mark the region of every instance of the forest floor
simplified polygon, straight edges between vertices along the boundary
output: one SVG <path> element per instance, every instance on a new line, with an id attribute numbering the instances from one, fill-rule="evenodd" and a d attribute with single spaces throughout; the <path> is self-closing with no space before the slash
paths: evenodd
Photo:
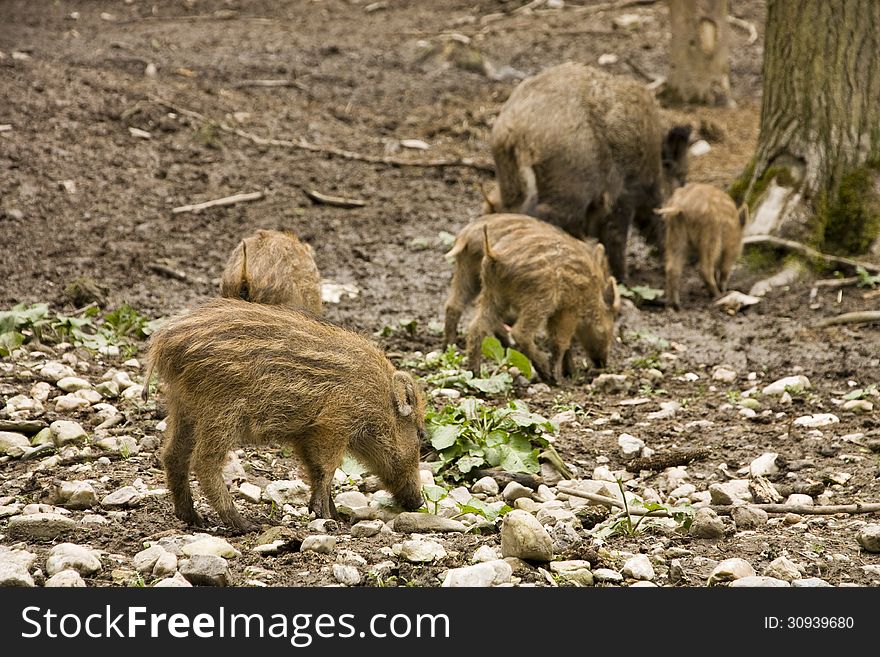
<path id="1" fill-rule="evenodd" d="M 1 308 L 43 302 L 68 315 L 82 304 L 65 292 L 72 281 L 85 275 L 104 287 L 107 309 L 127 304 L 150 319 L 170 316 L 216 294 L 223 264 L 237 241 L 259 227 L 291 230 L 312 245 L 324 281 L 357 290 L 325 305 L 327 318 L 377 339 L 397 364 L 426 372 L 425 355 L 442 347 L 436 331 L 452 270 L 443 257 L 451 235 L 476 216 L 490 172 L 467 166 L 388 166 L 288 146 L 260 144 L 226 130 L 408 160 L 468 158 L 491 166 L 487 142 L 493 119 L 520 77 L 569 59 L 596 65 L 601 55 L 617 56 L 605 69 L 646 82 L 665 74 L 668 19 L 662 3 L 581 12 L 575 5 L 518 14 L 500 0 L 453 0 L 441 3 L 389 0 L 375 6 L 353 0 L 299 2 L 194 0 L 32 2 L 7 0 L 0 29 L 0 123 L 12 126 L 0 134 Z M 745 487 L 751 461 L 768 452 L 780 455 L 765 474 L 783 496 L 807 493 L 817 505 L 880 501 L 878 396 L 880 343 L 877 323 L 816 329 L 813 323 L 830 315 L 877 306 L 860 287 L 813 290 L 811 276 L 767 294 L 758 304 L 731 314 L 713 307 L 692 268 L 685 276 L 680 313 L 649 304 L 626 303 L 606 373 L 627 376 L 617 390 L 593 384 L 598 371 L 586 369 L 560 387 L 513 387 L 489 404 L 522 397 L 532 411 L 558 420 L 555 447 L 579 480 L 605 480 L 614 495 L 619 477 L 643 501 L 706 503 L 711 484 Z M 113 368 L 141 384 L 143 341 L 118 356 L 52 348 L 23 350 L 0 360 L 0 396 L 9 404 L 0 426 L 31 434 L 57 420 L 74 420 L 95 440 L 104 434 L 135 439 L 106 462 L 75 446 L 37 459 L 0 458 L 0 562 L 6 547 L 28 550 L 36 581 L 52 545 L 67 540 L 97 550 L 103 569 L 85 575 L 88 585 L 133 584 L 134 555 L 156 540 L 178 553 L 191 532 L 174 517 L 155 450 L 161 439 L 162 404 L 110 399 L 124 420 L 108 430 L 95 430 L 106 417 L 92 407 L 58 411 L 54 385 L 41 410 L 24 410 L 47 361 L 64 362 L 94 386 Z M 620 572 L 633 553 L 649 555 L 656 585 L 703 586 L 718 561 L 741 556 L 759 574 L 782 576 L 782 555 L 800 572 L 782 579 L 818 577 L 831 584 L 880 585 L 880 556 L 861 549 L 855 535 L 876 516 L 776 516 L 750 530 L 725 518 L 723 536 L 707 539 L 658 522 L 643 532 L 596 537 L 582 517 L 555 522 L 544 514 L 558 560 L 582 560 Z M 389 523 L 374 537 L 351 537 L 351 521 L 311 528 L 297 507 L 238 500 L 244 515 L 296 534 L 276 556 L 253 552 L 257 534 L 225 537 L 241 554 L 228 560 L 234 584 L 321 585 L 345 581 L 333 564 L 353 565 L 368 583 L 438 586 L 445 570 L 470 564 L 476 548 L 501 546 L 498 530 L 434 535 L 446 555 L 424 563 L 408 561 L 394 545 L 409 540 Z M 667 121 L 689 122 L 712 149 L 691 161 L 690 179 L 726 187 L 744 169 L 755 147 L 760 103 L 764 3 L 742 0 L 733 11 L 758 29 L 755 43 L 740 29 L 731 30 L 731 80 L 736 107 L 663 109 Z M 63 510 L 76 525 L 46 539 L 11 526 L 22 513 L 30 502 L 63 505 L 51 492 L 57 483 L 87 480 L 99 499 L 121 487 L 135 486 L 134 506 Z M 299 465 L 282 446 L 241 449 L 233 486 L 300 478 Z M 708 455 L 682 469 L 627 474 L 617 438 L 626 432 L 658 453 L 707 447 Z M 631 284 L 662 288 L 662 265 L 636 237 L 630 247 Z M 767 274 L 767 258 L 746 257 L 735 272 L 730 286 L 744 292 Z M 195 213 L 171 213 L 178 206 L 259 190 L 262 199 Z M 304 533 L 330 533 L 338 539 L 333 553 L 299 552 L 293 548 Z M 757 394 L 771 382 L 793 375 L 807 376 L 812 387 L 786 396 Z M 512 581 L 545 585 L 573 581 L 523 563 Z M 345 209 L 311 202 L 305 190 L 364 200 L 364 207 Z M 552 501 L 544 510 L 581 510 L 558 491 L 546 468 Z M 373 494 L 369 479 L 342 480 L 341 487 Z M 833 413 L 826 426 L 804 426 L 795 418 Z M 846 397 L 864 397 L 860 413 L 842 408 Z M 401 140 L 423 140 L 428 150 L 401 147 Z M 254 80 L 287 80 L 286 86 L 254 86 Z M 201 495 L 197 504 L 216 522 Z M 448 398 L 431 396 L 437 409 Z"/>

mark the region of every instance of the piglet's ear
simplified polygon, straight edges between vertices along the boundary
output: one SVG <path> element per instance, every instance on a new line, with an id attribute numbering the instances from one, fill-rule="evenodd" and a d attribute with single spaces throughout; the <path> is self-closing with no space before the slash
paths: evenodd
<path id="1" fill-rule="evenodd" d="M 416 401 L 415 383 L 410 375 L 404 372 L 396 371 L 392 378 L 392 388 L 396 410 L 401 417 L 406 417 L 412 414 Z"/>

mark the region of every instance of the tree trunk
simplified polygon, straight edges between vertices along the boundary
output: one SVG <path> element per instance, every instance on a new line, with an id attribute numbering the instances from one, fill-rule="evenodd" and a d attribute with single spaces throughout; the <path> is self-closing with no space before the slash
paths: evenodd
<path id="1" fill-rule="evenodd" d="M 746 234 L 766 233 L 806 242 L 822 250 L 856 253 L 867 251 L 880 233 L 880 43 L 880 1 L 871 0 L 768 0 L 763 70 L 763 98 L 759 140 L 754 161 L 730 190 L 735 199 L 748 201 L 753 219 Z"/>
<path id="2" fill-rule="evenodd" d="M 671 101 L 724 105 L 728 104 L 730 92 L 729 77 L 729 28 L 727 20 L 727 0 L 668 0 L 671 26 L 671 39 L 669 49 L 669 60 L 670 68 L 664 96 Z"/>

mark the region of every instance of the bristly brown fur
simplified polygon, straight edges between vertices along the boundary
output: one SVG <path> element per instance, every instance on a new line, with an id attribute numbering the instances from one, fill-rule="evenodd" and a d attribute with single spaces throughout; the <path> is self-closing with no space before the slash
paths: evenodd
<path id="1" fill-rule="evenodd" d="M 666 229 L 665 264 L 667 305 L 676 309 L 680 308 L 680 281 L 683 268 L 690 255 L 696 254 L 699 273 L 711 295 L 716 298 L 726 289 L 729 278 L 742 249 L 742 230 L 749 211 L 738 210 L 733 200 L 726 192 L 707 184 L 691 183 L 675 191 L 666 205 L 657 212 L 665 217 Z"/>
<path id="2" fill-rule="evenodd" d="M 320 275 L 314 260 L 312 248 L 292 233 L 261 229 L 238 244 L 228 259 L 222 276 L 220 293 L 222 297 L 240 299 L 258 303 L 305 308 L 317 314 L 322 313 Z"/>
<path id="3" fill-rule="evenodd" d="M 617 294 L 614 279 L 608 275 L 608 266 L 602 245 L 581 241 L 536 219 L 506 215 L 494 215 L 480 220 L 484 243 L 476 314 L 468 330 L 467 347 L 469 365 L 474 372 L 479 371 L 482 341 L 486 336 L 503 333 L 505 318 L 516 318 L 510 333 L 518 348 L 527 356 L 544 381 L 555 382 L 573 370 L 570 348 L 575 335 L 595 365 L 604 368 L 611 346 Z M 551 348 L 550 360 L 535 344 L 537 333 L 545 325 Z M 466 278 L 468 274 L 459 275 L 459 262 L 462 268 L 469 266 L 460 253 L 457 260 L 457 283 Z M 492 224 L 494 238 L 487 257 L 488 223 Z M 472 232 L 477 227 L 467 227 L 464 232 Z"/>
<path id="4" fill-rule="evenodd" d="M 294 309 L 218 298 L 164 324 L 151 338 L 147 364 L 167 386 L 168 425 L 162 458 L 178 517 L 195 525 L 201 521 L 193 506 L 189 483 L 190 462 L 205 495 L 227 525 L 242 531 L 254 528 L 239 515 L 220 475 L 227 451 L 242 443 L 276 441 L 292 446 L 304 464 L 312 486 L 310 509 L 320 517 L 335 517 L 335 509 L 330 495 L 333 475 L 347 449 L 377 474 L 402 505 L 413 510 L 422 504 L 418 467 L 420 439 L 424 434 L 425 401 L 422 391 L 409 374 L 397 371 L 377 346 L 359 335 Z"/>
<path id="5" fill-rule="evenodd" d="M 686 178 L 689 126 L 678 126 L 664 132 L 658 105 L 650 92 L 631 79 L 572 61 L 549 68 L 523 81 L 510 93 L 493 126 L 490 142 L 496 169 L 498 202 L 492 202 L 492 211 L 528 214 L 557 225 L 576 237 L 593 236 L 605 245 L 613 274 L 623 282 L 626 278 L 626 246 L 631 222 L 650 240 L 662 247 L 662 239 L 653 210 Z"/>

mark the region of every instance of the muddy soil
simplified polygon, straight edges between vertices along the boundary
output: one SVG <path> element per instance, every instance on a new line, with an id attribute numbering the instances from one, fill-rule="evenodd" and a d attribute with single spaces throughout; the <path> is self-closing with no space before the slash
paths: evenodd
<path id="1" fill-rule="evenodd" d="M 387 166 L 281 144 L 258 143 L 231 130 L 267 139 L 294 140 L 369 156 L 490 162 L 487 141 L 493 119 L 518 79 L 491 80 L 471 64 L 457 65 L 441 55 L 452 33 L 463 35 L 493 66 L 531 74 L 568 59 L 595 64 L 603 53 L 618 56 L 606 69 L 647 82 L 665 74 L 668 20 L 662 3 L 609 11 L 546 10 L 487 21 L 486 16 L 511 10 L 509 1 L 475 0 L 434 3 L 394 0 L 369 13 L 364 2 L 336 0 L 300 2 L 193 0 L 34 2 L 6 0 L 0 30 L 0 123 L 13 126 L 0 136 L 0 225 L 2 232 L 0 307 L 47 301 L 61 312 L 75 309 L 64 288 L 77 277 L 88 276 L 107 288 L 110 308 L 124 302 L 151 317 L 168 316 L 216 294 L 224 261 L 240 238 L 258 228 L 291 229 L 312 245 L 324 280 L 357 287 L 357 296 L 326 304 L 327 318 L 376 337 L 398 361 L 442 346 L 436 332 L 451 271 L 443 256 L 451 235 L 477 214 L 488 172 L 469 166 Z M 607 372 L 628 374 L 626 390 L 602 393 L 590 384 L 597 372 L 585 370 L 572 382 L 526 398 L 532 409 L 549 416 L 576 405 L 579 422 L 562 428 L 557 450 L 587 478 L 598 465 L 620 470 L 617 435 L 630 432 L 656 451 L 707 446 L 710 455 L 687 469 L 698 490 L 726 480 L 764 451 L 780 453 L 790 466 L 777 477 L 792 490 L 817 481 L 832 503 L 880 500 L 877 454 L 868 448 L 880 429 L 877 411 L 861 414 L 841 410 L 842 395 L 880 382 L 879 325 L 810 328 L 819 318 L 870 306 L 859 287 L 812 292 L 809 279 L 773 291 L 757 305 L 732 315 L 712 307 L 693 269 L 683 283 L 681 312 L 627 304 Z M 703 585 L 714 560 L 741 555 L 758 571 L 783 553 L 829 583 L 880 584 L 880 576 L 862 566 L 880 563 L 854 541 L 863 516 L 815 516 L 791 526 L 778 521 L 752 532 L 733 532 L 719 540 L 700 540 L 681 534 L 609 538 L 599 564 L 615 568 L 613 550 L 659 554 L 658 584 Z M 759 39 L 750 45 L 746 31 L 732 30 L 731 76 L 735 107 L 664 109 L 667 119 L 703 126 L 712 149 L 691 164 L 691 180 L 727 186 L 748 162 L 756 141 L 760 103 L 764 2 L 737 0 L 731 11 L 757 27 Z M 54 479 L 100 478 L 108 492 L 139 477 L 151 488 L 165 482 L 153 450 L 124 459 L 33 474 L 33 462 L 0 463 L 0 495 L 36 503 Z M 127 567 L 144 542 L 170 530 L 184 532 L 163 496 L 82 531 L 74 540 L 109 553 L 105 569 L 88 583 L 112 584 L 112 566 Z M 272 585 L 332 584 L 331 557 L 292 552 L 271 559 L 249 552 L 255 536 L 231 538 L 244 554 L 232 564 L 237 583 L 258 579 Z M 449 557 L 428 567 L 399 563 L 394 582 L 433 586 L 447 567 L 466 564 L 478 544 L 499 545 L 498 534 L 444 538 Z M 740 413 L 741 392 L 793 374 L 807 375 L 813 388 L 786 404 L 764 398 L 753 418 Z M 247 449 L 241 454 L 249 480 L 261 485 L 299 469 L 283 449 Z M 635 236 L 630 251 L 632 282 L 662 288 L 662 265 Z M 378 551 L 403 537 L 350 538 L 343 525 L 339 543 L 375 563 L 389 558 Z M 126 406 L 126 435 L 156 435 L 162 411 Z M 30 390 L 33 367 L 5 359 L 3 399 Z M 171 213 L 175 207 L 258 190 L 263 199 L 194 213 Z M 734 274 L 730 286 L 746 292 L 764 274 L 745 259 Z M 307 190 L 366 201 L 363 207 L 345 209 L 311 202 Z M 814 431 L 791 424 L 798 415 L 836 413 L 840 422 Z M 662 553 L 681 546 L 684 577 L 670 578 Z M 121 359 L 86 356 L 87 375 L 95 379 Z M 242 506 L 268 525 L 278 522 L 265 505 Z M 89 410 L 63 416 L 92 429 L 99 422 Z M 670 419 L 648 418 L 669 400 L 682 405 Z M 644 17 L 635 29 L 614 27 L 621 13 Z M 638 486 L 663 488 L 665 474 L 639 478 Z M 711 379 L 719 364 L 737 373 L 729 383 Z M 400 140 L 423 140 L 429 150 L 401 148 Z M 42 560 L 51 545 L 29 544 Z M 286 80 L 285 86 L 257 86 L 259 80 Z M 248 565 L 266 569 L 269 575 L 246 575 Z M 548 582 L 531 570 L 522 581 Z M 400 327 L 415 319 L 413 335 Z M 63 417 L 49 410 L 45 422 Z"/>

